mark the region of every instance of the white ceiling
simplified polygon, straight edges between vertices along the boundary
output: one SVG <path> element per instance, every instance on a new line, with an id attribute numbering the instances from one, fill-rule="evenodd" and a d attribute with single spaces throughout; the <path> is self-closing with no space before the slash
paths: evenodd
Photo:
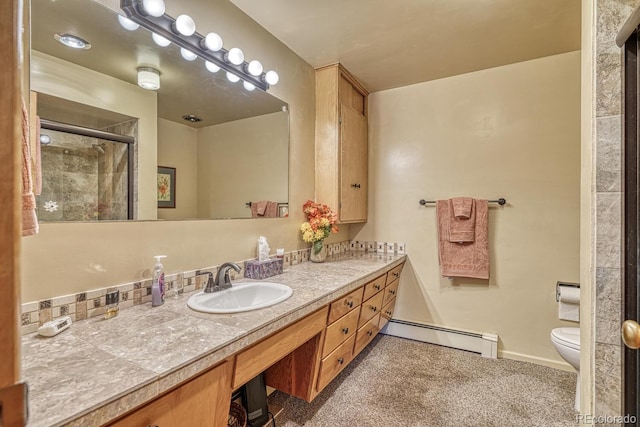
<path id="1" fill-rule="evenodd" d="M 252 0 L 230 0 L 314 67 L 340 62 L 355 75 L 372 92 L 393 88 L 580 49 L 580 0 L 271 0 L 267 2 Z"/>

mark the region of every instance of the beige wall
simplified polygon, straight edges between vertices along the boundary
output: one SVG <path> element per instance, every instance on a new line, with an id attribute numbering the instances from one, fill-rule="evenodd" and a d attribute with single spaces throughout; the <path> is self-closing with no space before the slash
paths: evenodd
<path id="1" fill-rule="evenodd" d="M 33 50 L 31 57 L 31 89 L 38 92 L 138 118 L 138 137 L 137 141 L 138 159 L 137 167 L 138 179 L 138 219 L 155 219 L 157 208 L 156 194 L 157 154 L 157 96 L 155 92 L 142 89 L 137 86 L 51 56 Z"/>
<path id="2" fill-rule="evenodd" d="M 398 318 L 482 332 L 495 332 L 500 336 L 499 348 L 501 356 L 566 367 L 550 343 L 549 334 L 553 327 L 577 325 L 557 320 L 555 281 L 579 281 L 580 163 L 580 53 L 572 52 L 372 94 L 369 99 L 370 115 L 370 183 L 369 222 L 363 227 L 351 226 L 354 239 L 406 242 L 409 259 L 394 315 Z M 419 199 L 443 199 L 463 195 L 493 199 L 504 196 L 509 202 L 504 208 L 492 206 L 489 213 L 491 269 L 491 281 L 440 278 L 438 262 L 435 208 L 418 206 Z"/>
<path id="3" fill-rule="evenodd" d="M 278 202 L 286 202 L 288 198 L 288 152 L 289 140 L 288 131 L 288 112 L 279 112 L 198 129 L 198 209 L 200 218 L 251 218 L 251 210 L 244 203 L 253 201 L 266 200 Z"/>
<path id="4" fill-rule="evenodd" d="M 275 69 L 280 75 L 280 83 L 269 91 L 290 105 L 290 180 L 289 185 L 290 217 L 286 219 L 168 221 L 113 223 L 42 224 L 40 235 L 23 239 L 21 260 L 22 274 L 22 297 L 24 302 L 127 282 L 149 277 L 153 262 L 152 256 L 161 253 L 169 255 L 164 264 L 167 271 L 184 270 L 219 264 L 225 261 L 244 259 L 255 255 L 256 238 L 261 235 L 267 236 L 272 248 L 283 247 L 290 249 L 308 247 L 299 237 L 298 226 L 304 219 L 300 207 L 306 200 L 314 197 L 314 71 L 311 66 L 228 2 L 217 0 L 198 6 L 195 0 L 167 4 L 169 14 L 187 13 L 195 17 L 199 31 L 206 32 L 214 29 L 222 34 L 226 46 L 241 46 L 248 58 L 259 58 L 266 67 Z M 341 227 L 341 234 L 331 236 L 332 241 L 344 240 L 348 237 L 349 227 Z"/>
<path id="5" fill-rule="evenodd" d="M 176 208 L 164 208 L 158 209 L 158 219 L 167 219 L 197 218 L 197 138 L 198 130 L 185 125 L 159 118 L 158 123 L 158 165 L 176 168 Z"/>

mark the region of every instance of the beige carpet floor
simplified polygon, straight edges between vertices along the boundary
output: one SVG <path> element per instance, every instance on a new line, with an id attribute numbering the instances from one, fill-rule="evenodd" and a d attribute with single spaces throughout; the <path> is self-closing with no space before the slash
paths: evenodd
<path id="1" fill-rule="evenodd" d="M 380 335 L 310 404 L 277 391 L 270 396 L 270 401 L 285 408 L 276 421 L 278 427 L 308 426 L 313 427 L 419 427 L 474 426 L 485 427 L 532 426 L 577 426 L 573 408 L 576 374 L 523 362 L 504 359 L 486 359 L 477 354 L 394 337 Z"/>

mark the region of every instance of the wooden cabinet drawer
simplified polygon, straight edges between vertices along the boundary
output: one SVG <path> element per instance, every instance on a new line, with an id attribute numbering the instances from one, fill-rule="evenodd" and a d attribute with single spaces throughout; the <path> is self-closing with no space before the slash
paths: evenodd
<path id="1" fill-rule="evenodd" d="M 186 425 L 196 427 L 200 426 L 205 427 L 226 425 L 231 401 L 231 380 L 232 362 L 225 362 L 202 374 L 115 422 L 108 427 L 126 427 L 171 426 Z"/>
<path id="2" fill-rule="evenodd" d="M 335 301 L 330 305 L 328 321 L 329 324 L 334 322 L 353 309 L 359 306 L 363 299 L 363 287 L 361 287 L 341 298 Z"/>
<path id="3" fill-rule="evenodd" d="M 358 328 L 360 328 L 373 317 L 380 312 L 383 305 L 384 292 L 380 291 L 372 297 L 364 302 L 361 307 L 360 318 L 359 317 Z"/>
<path id="4" fill-rule="evenodd" d="M 386 279 L 386 275 L 383 275 L 366 284 L 364 288 L 364 293 L 363 300 L 367 300 L 385 287 Z"/>
<path id="5" fill-rule="evenodd" d="M 327 327 L 323 349 L 322 356 L 324 358 L 343 342 L 348 338 L 355 334 L 357 329 L 359 314 L 359 310 L 353 310 Z"/>
<path id="6" fill-rule="evenodd" d="M 380 331 L 389 321 L 393 316 L 394 309 L 396 301 L 395 297 L 388 302 L 388 303 L 384 305 L 380 314 L 380 318 L 379 327 Z"/>
<path id="7" fill-rule="evenodd" d="M 339 373 L 344 369 L 351 360 L 353 355 L 353 349 L 356 337 L 354 334 L 351 337 L 321 361 L 320 370 L 318 378 L 317 389 L 320 391 Z"/>
<path id="8" fill-rule="evenodd" d="M 326 328 L 327 308 L 326 306 L 320 310 L 275 333 L 257 344 L 239 353 L 236 358 L 236 365 L 233 385 L 234 389 L 244 384 L 289 354 Z"/>
<path id="9" fill-rule="evenodd" d="M 363 326 L 358 329 L 356 336 L 355 347 L 353 353 L 354 358 L 366 345 L 370 343 L 379 331 L 378 327 L 380 319 L 380 314 L 378 313 Z"/>
<path id="10" fill-rule="evenodd" d="M 392 283 L 395 280 L 399 278 L 404 265 L 404 263 L 403 263 L 399 265 L 390 270 L 387 274 L 386 279 L 386 284 L 388 285 Z"/>
<path id="11" fill-rule="evenodd" d="M 390 284 L 385 288 L 384 293 L 383 305 L 385 305 L 394 298 L 396 297 L 399 283 L 399 279 L 396 279 Z"/>

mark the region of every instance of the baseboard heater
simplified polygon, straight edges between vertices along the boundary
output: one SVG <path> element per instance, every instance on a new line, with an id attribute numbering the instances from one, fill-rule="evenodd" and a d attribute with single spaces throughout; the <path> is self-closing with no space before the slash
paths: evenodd
<path id="1" fill-rule="evenodd" d="M 487 358 L 497 358 L 498 335 L 490 333 L 477 333 L 421 323 L 392 319 L 387 324 L 381 331 L 383 334 L 405 338 L 478 353 Z"/>

